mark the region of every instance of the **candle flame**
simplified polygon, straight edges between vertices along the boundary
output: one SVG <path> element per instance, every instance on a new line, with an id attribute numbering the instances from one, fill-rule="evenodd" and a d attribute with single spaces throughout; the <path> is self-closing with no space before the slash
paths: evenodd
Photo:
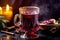
<path id="1" fill-rule="evenodd" d="M 2 7 L 0 7 L 0 14 L 2 14 Z"/>
<path id="2" fill-rule="evenodd" d="M 0 7 L 0 10 L 2 10 L 2 7 Z"/>
<path id="3" fill-rule="evenodd" d="M 6 8 L 7 12 L 9 9 L 9 5 L 7 3 Z"/>

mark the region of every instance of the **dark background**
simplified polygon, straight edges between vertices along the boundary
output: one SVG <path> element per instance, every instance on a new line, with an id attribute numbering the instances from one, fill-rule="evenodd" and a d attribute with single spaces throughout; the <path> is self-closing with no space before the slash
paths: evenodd
<path id="1" fill-rule="evenodd" d="M 9 24 L 9 26 L 14 25 L 13 21 L 14 17 L 15 14 L 19 14 L 19 7 L 26 6 L 36 6 L 40 7 L 40 8 L 39 21 L 44 20 L 50 19 L 53 18 L 57 20 L 58 20 L 59 17 L 60 19 L 60 0 L 0 0 L 0 6 L 6 6 L 4 5 L 8 4 L 13 7 L 13 15 L 12 19 Z M 60 40 L 60 28 L 56 33 L 52 34 L 50 34 L 52 33 L 47 30 L 45 31 L 46 30 L 43 31 L 45 35 L 49 35 L 46 37 L 49 37 L 50 40 L 52 38 L 52 40 Z M 50 37 L 50 36 L 54 36 L 54 37 Z M 40 33 L 40 32 L 39 31 L 39 33 Z"/>
<path id="2" fill-rule="evenodd" d="M 57 21 L 59 17 L 60 19 L 60 0 L 0 0 L 0 6 L 6 6 L 4 5 L 8 4 L 13 7 L 13 15 L 12 19 L 14 18 L 14 15 L 19 13 L 19 7 L 24 6 L 36 6 L 40 7 L 40 10 L 39 21 L 48 19 L 55 18 Z M 13 20 L 12 21 L 11 19 L 11 21 L 13 25 Z"/>

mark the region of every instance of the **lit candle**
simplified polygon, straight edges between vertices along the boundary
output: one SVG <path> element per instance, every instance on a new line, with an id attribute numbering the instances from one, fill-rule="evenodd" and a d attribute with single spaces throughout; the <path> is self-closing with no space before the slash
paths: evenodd
<path id="1" fill-rule="evenodd" d="M 2 15 L 2 7 L 0 7 L 0 15 Z"/>
<path id="2" fill-rule="evenodd" d="M 6 18 L 6 19 L 11 20 L 13 14 L 12 9 L 12 7 L 7 4 L 6 7 L 3 7 L 3 12 Z"/>
<path id="3" fill-rule="evenodd" d="M 7 3 L 6 7 L 6 11 L 9 11 L 9 5 Z"/>

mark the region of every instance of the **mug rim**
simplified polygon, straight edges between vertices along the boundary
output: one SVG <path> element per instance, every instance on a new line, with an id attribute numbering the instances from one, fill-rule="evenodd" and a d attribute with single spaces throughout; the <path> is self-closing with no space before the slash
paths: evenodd
<path id="1" fill-rule="evenodd" d="M 35 6 L 22 6 L 24 7 L 19 7 L 19 9 L 24 8 L 35 8 L 39 9 L 39 7 Z"/>

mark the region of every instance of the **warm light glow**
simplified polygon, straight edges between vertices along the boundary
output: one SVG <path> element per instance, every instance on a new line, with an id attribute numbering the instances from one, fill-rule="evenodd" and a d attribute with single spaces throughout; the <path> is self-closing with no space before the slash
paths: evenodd
<path id="1" fill-rule="evenodd" d="M 7 3 L 6 7 L 6 11 L 10 10 L 9 9 L 9 5 Z"/>
<path id="2" fill-rule="evenodd" d="M 2 7 L 0 7 L 0 10 L 2 10 Z"/>
<path id="3" fill-rule="evenodd" d="M 0 14 L 2 14 L 2 7 L 0 7 Z"/>
<path id="4" fill-rule="evenodd" d="M 3 15 L 5 15 L 5 17 L 7 20 L 11 20 L 13 14 L 12 10 L 12 6 L 9 6 L 7 3 L 6 8 L 4 5 L 3 10 Z"/>

